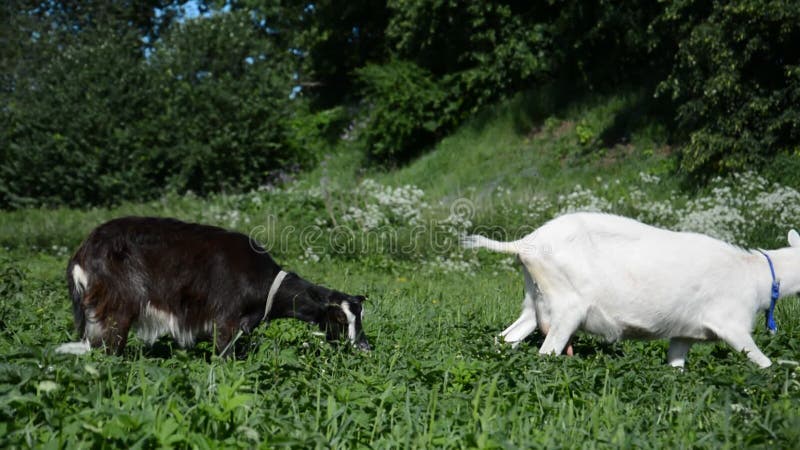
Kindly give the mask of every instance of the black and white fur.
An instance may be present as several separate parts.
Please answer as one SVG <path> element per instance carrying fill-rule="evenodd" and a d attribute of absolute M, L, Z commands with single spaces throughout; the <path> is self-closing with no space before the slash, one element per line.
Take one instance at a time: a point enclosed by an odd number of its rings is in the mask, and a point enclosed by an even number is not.
<path fill-rule="evenodd" d="M 167 218 L 125 217 L 112 220 L 95 228 L 69 261 L 66 273 L 76 329 L 81 341 L 62 345 L 56 350 L 63 353 L 82 353 L 103 346 L 107 352 L 119 354 L 126 346 L 129 330 L 134 329 L 142 340 L 149 344 L 166 334 L 183 347 L 192 346 L 198 339 L 214 337 L 216 352 L 223 352 L 239 332 L 250 333 L 265 319 L 293 318 L 318 325 L 330 342 L 345 338 L 360 349 L 369 350 L 370 346 L 362 329 L 364 296 L 353 296 L 314 284 L 293 273 L 288 273 L 276 291 L 272 307 L 264 318 L 268 292 L 281 268 L 262 247 L 243 234 L 211 226 L 189 223 Z"/>

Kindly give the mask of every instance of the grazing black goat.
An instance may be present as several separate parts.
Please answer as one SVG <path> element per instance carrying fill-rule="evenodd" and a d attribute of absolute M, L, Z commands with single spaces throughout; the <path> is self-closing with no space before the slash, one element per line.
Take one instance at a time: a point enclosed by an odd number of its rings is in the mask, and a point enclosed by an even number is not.
<path fill-rule="evenodd" d="M 251 333 L 261 322 L 281 318 L 294 318 L 318 325 L 330 342 L 345 338 L 360 349 L 369 350 L 370 346 L 362 330 L 362 296 L 353 296 L 310 283 L 294 273 L 284 272 L 265 250 L 246 235 L 216 227 L 189 223 L 167 218 L 125 217 L 112 220 L 95 228 L 68 262 L 67 277 L 75 324 L 81 341 L 62 345 L 57 350 L 64 353 L 82 353 L 104 345 L 107 352 L 119 354 L 126 346 L 129 330 L 133 327 L 144 342 L 151 344 L 161 336 L 169 335 L 182 347 L 192 346 L 198 338 L 214 337 L 216 351 L 224 355 L 240 333 Z"/>

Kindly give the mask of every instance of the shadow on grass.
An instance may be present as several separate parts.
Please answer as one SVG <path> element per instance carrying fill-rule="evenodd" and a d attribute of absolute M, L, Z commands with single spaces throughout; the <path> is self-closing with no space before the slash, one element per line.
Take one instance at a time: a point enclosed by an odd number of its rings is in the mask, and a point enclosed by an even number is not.
<path fill-rule="evenodd" d="M 624 357 L 625 355 L 621 346 L 616 343 L 611 343 L 585 335 L 579 334 L 570 339 L 571 346 L 572 344 L 574 356 L 579 357 L 586 357 L 598 355 L 608 355 L 616 357 Z M 545 339 L 546 335 L 537 330 L 524 340 L 526 344 L 537 350 L 541 347 Z M 566 349 L 561 355 L 565 355 Z"/>

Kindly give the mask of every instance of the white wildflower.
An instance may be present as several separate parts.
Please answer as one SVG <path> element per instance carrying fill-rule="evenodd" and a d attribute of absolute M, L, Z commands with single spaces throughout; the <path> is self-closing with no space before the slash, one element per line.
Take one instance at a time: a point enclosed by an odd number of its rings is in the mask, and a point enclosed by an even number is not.
<path fill-rule="evenodd" d="M 612 204 L 607 200 L 598 196 L 590 189 L 584 188 L 580 185 L 576 185 L 572 192 L 566 195 L 559 195 L 557 204 L 561 205 L 557 215 L 562 215 L 567 213 L 584 211 L 587 212 L 610 212 L 612 209 Z"/>
<path fill-rule="evenodd" d="M 650 174 L 643 172 L 639 172 L 639 177 L 642 182 L 646 184 L 656 184 L 660 182 L 661 180 L 659 176 Z"/>
<path fill-rule="evenodd" d="M 315 263 L 320 261 L 320 256 L 314 252 L 314 249 L 310 247 L 306 247 L 304 250 L 304 254 L 298 258 L 305 264 L 310 263 Z"/>
<path fill-rule="evenodd" d="M 356 223 L 362 230 L 369 231 L 384 225 L 419 225 L 422 221 L 422 212 L 428 209 L 428 204 L 423 201 L 424 191 L 413 185 L 406 185 L 398 187 L 386 186 L 371 179 L 364 179 L 356 191 L 357 197 L 364 201 L 364 206 L 349 206 L 346 213 L 342 217 L 342 221 L 346 223 Z"/>

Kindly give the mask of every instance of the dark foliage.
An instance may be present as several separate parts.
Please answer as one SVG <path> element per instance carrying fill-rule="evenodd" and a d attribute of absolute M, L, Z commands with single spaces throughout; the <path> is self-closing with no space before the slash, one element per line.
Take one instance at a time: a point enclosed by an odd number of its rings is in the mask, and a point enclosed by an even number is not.
<path fill-rule="evenodd" d="M 585 151 L 615 144 L 634 130 L 624 128 L 646 125 L 641 112 L 657 112 L 657 120 L 668 128 L 684 171 L 701 177 L 781 161 L 794 168 L 800 143 L 800 3 L 777 0 L 751 0 L 733 3 L 696 0 L 636 3 L 603 0 L 548 2 L 460 2 L 453 0 L 324 1 L 311 3 L 289 0 L 199 1 L 203 19 L 185 19 L 180 4 L 163 0 L 90 2 L 13 0 L 0 8 L 0 131 L 0 207 L 101 204 L 156 197 L 166 190 L 207 192 L 249 189 L 269 181 L 277 171 L 306 166 L 318 159 L 349 121 L 370 162 L 387 166 L 399 165 L 418 155 L 480 109 L 517 92 L 557 84 L 571 86 L 574 97 L 591 90 L 633 89 L 655 100 L 641 102 L 610 130 L 601 130 Z"/>
<path fill-rule="evenodd" d="M 66 204 L 71 206 L 112 203 L 125 199 L 147 199 L 162 194 L 165 190 L 207 192 L 247 189 L 263 184 L 276 172 L 312 161 L 318 129 L 310 126 L 296 127 L 298 116 L 308 117 L 304 122 L 318 123 L 301 100 L 291 101 L 292 82 L 291 55 L 282 48 L 275 48 L 267 32 L 243 12 L 222 14 L 161 29 L 157 43 L 145 44 L 148 29 L 119 12 L 109 15 L 76 15 L 74 24 L 51 28 L 47 21 L 30 15 L 15 28 L 16 36 L 26 44 L 26 51 L 9 57 L 19 68 L 5 73 L 0 138 L 3 164 L 0 168 L 0 207 Z"/>
<path fill-rule="evenodd" d="M 656 24 L 681 37 L 669 75 L 659 86 L 658 93 L 671 96 L 677 107 L 677 118 L 682 140 L 683 167 L 689 172 L 702 174 L 741 169 L 753 165 L 760 165 L 779 154 L 800 154 L 800 58 L 800 5 L 796 2 L 751 0 L 741 2 L 713 4 L 697 1 L 676 2 L 665 10 Z"/>

